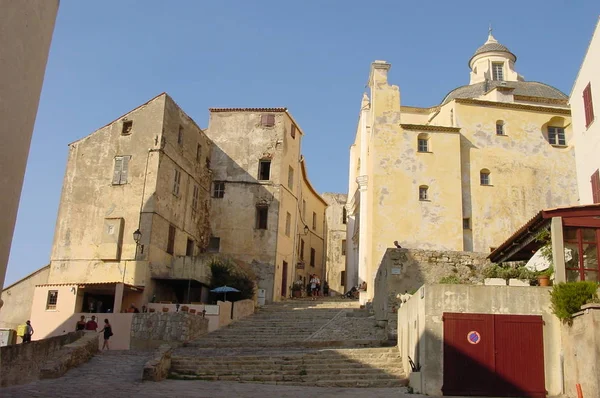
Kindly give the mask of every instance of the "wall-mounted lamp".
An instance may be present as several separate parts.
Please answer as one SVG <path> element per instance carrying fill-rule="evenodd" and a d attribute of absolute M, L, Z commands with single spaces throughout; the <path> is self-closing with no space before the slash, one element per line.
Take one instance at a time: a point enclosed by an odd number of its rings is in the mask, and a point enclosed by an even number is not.
<path fill-rule="evenodd" d="M 304 235 L 307 235 L 309 231 L 309 228 L 306 224 L 304 227 Z"/>
<path fill-rule="evenodd" d="M 138 229 L 133 233 L 133 238 L 137 245 L 140 241 L 141 240 L 142 234 L 138 227 Z"/>

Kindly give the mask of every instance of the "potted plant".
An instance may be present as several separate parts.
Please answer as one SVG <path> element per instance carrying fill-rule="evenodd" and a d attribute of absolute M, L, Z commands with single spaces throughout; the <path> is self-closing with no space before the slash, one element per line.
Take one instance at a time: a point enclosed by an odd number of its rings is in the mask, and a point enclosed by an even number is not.
<path fill-rule="evenodd" d="M 554 273 L 554 269 L 552 265 L 547 269 L 539 272 L 538 271 L 537 276 L 539 286 L 550 286 L 550 278 L 553 274 Z"/>
<path fill-rule="evenodd" d="M 301 281 L 295 281 L 292 286 L 292 297 L 296 298 L 300 298 L 302 295 L 303 288 L 302 283 Z"/>

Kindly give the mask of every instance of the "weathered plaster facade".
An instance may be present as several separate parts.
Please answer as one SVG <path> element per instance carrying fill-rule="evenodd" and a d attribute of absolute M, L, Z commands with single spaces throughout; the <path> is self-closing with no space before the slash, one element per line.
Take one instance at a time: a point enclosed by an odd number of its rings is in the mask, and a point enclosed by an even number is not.
<path fill-rule="evenodd" d="M 0 149 L 0 183 L 2 187 L 0 198 L 0 206 L 2 213 L 0 220 L 0 287 L 3 286 L 26 166 L 50 46 L 60 0 L 33 0 L 25 2 L 8 0 L 0 0 L 0 47 L 2 54 L 0 61 L 0 135 L 2 142 Z M 3 302 L 0 298 L 0 309 Z"/>
<path fill-rule="evenodd" d="M 267 301 L 276 300 L 290 295 L 290 287 L 294 279 L 312 272 L 323 276 L 324 235 L 325 211 L 326 203 L 316 192 L 308 180 L 305 163 L 301 153 L 302 131 L 285 108 L 235 109 L 212 108 L 210 112 L 210 119 L 207 134 L 214 144 L 212 159 L 213 181 L 211 226 L 213 235 L 211 250 L 217 250 L 251 264 L 258 278 L 258 288 L 265 289 Z M 311 248 L 314 249 L 314 266 L 311 266 Z M 304 253 L 299 253 L 304 240 Z M 303 269 L 297 268 L 303 259 Z"/>
<path fill-rule="evenodd" d="M 572 204 L 577 201 L 574 153 L 567 96 L 556 89 L 541 83 L 527 82 L 514 70 L 515 57 L 508 49 L 497 42 L 491 35 L 471 59 L 471 84 L 452 90 L 437 107 L 419 108 L 401 106 L 399 88 L 388 83 L 389 64 L 382 60 L 372 63 L 369 81 L 370 96 L 363 96 L 355 141 L 350 150 L 350 165 L 348 206 L 348 277 L 371 286 L 384 253 L 397 240 L 402 247 L 437 250 L 488 252 L 503 241 L 506 236 L 534 215 L 538 209 Z M 373 289 L 368 289 L 367 299 L 373 298 Z M 561 131 L 555 136 L 549 136 L 551 132 Z"/>
<path fill-rule="evenodd" d="M 33 302 L 33 298 L 36 285 L 42 284 L 46 284 L 48 279 L 51 266 L 47 265 L 2 290 L 1 298 L 4 302 L 4 306 L 0 311 L 0 328 L 17 329 L 18 326 L 23 324 L 31 318 L 31 310 Z"/>
<path fill-rule="evenodd" d="M 210 202 L 209 198 L 210 180 L 209 160 L 211 144 L 201 129 L 175 103 L 168 95 L 163 93 L 84 138 L 69 145 L 69 154 L 52 250 L 49 283 L 78 283 L 119 282 L 145 288 L 144 296 L 147 300 L 155 291 L 156 279 L 187 279 L 191 272 L 177 264 L 204 251 L 208 243 Z M 142 234 L 138 247 L 134 241 L 133 233 L 139 228 Z"/>
<path fill-rule="evenodd" d="M 600 76 L 598 72 L 600 68 L 600 19 L 599 19 L 571 93 L 569 103 L 571 107 L 577 172 L 577 178 L 579 193 L 579 204 L 600 203 L 600 183 L 596 188 L 596 201 L 594 198 L 591 180 L 600 178 L 596 173 L 600 173 L 600 137 L 600 122 L 596 119 L 600 118 Z M 593 116 L 590 121 L 586 120 L 586 115 L 584 93 L 589 84 L 590 99 Z"/>
<path fill-rule="evenodd" d="M 326 279 L 329 284 L 330 291 L 337 294 L 341 294 L 350 289 L 345 287 L 346 283 L 345 279 L 346 261 L 346 228 L 345 207 L 347 200 L 347 194 L 331 193 L 325 193 L 321 196 L 327 201 L 329 205 L 326 210 L 327 239 L 326 262 Z"/>

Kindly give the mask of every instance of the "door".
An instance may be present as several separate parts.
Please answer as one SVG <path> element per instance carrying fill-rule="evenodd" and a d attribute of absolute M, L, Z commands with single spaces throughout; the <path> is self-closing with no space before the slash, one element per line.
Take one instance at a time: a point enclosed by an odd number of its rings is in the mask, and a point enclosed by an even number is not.
<path fill-rule="evenodd" d="M 288 263 L 285 261 L 283 261 L 282 270 L 281 294 L 282 297 L 287 297 L 287 287 L 288 267 Z"/>
<path fill-rule="evenodd" d="M 546 397 L 545 384 L 543 341 L 543 322 L 540 316 L 444 313 L 443 319 L 444 323 L 443 391 L 444 395 L 511 397 Z"/>

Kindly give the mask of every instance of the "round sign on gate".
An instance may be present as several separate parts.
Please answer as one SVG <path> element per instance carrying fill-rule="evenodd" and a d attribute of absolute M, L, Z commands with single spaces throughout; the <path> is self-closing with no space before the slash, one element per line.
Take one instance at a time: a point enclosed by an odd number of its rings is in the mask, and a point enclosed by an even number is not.
<path fill-rule="evenodd" d="M 477 344 L 481 341 L 481 337 L 479 333 L 476 331 L 470 331 L 467 335 L 467 339 L 470 344 Z"/>

